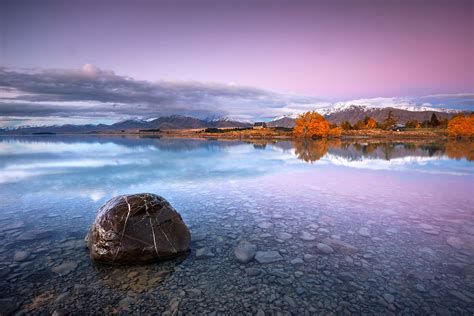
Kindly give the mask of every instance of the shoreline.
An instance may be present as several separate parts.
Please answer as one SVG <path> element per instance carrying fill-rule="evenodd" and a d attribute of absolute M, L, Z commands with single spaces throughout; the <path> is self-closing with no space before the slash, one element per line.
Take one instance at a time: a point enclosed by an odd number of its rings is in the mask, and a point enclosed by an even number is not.
<path fill-rule="evenodd" d="M 257 130 L 237 131 L 217 133 L 206 133 L 201 130 L 174 130 L 155 132 L 140 132 L 136 131 L 84 133 L 50 133 L 16 134 L 1 134 L 0 136 L 44 136 L 65 136 L 69 135 L 76 136 L 119 136 L 145 138 L 195 138 L 225 140 L 297 140 L 301 138 L 293 136 L 291 132 L 268 129 L 269 130 Z M 450 139 L 445 130 L 437 129 L 408 130 L 406 131 L 390 131 L 374 129 L 374 130 L 345 130 L 340 137 L 329 138 L 329 139 L 352 140 L 384 139 L 389 140 L 446 140 Z"/>

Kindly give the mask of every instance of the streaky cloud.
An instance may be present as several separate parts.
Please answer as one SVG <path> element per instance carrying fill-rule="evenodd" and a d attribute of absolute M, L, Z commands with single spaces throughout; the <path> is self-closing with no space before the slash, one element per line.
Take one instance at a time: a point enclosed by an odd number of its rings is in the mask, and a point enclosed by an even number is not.
<path fill-rule="evenodd" d="M 45 70 L 29 69 L 14 70 L 0 67 L 0 88 L 5 92 L 0 99 L 0 116 L 55 116 L 66 117 L 71 116 L 136 117 L 152 117 L 179 114 L 200 117 L 217 116 L 260 118 L 275 113 L 285 112 L 290 105 L 304 107 L 319 100 L 315 97 L 279 94 L 261 89 L 230 84 L 208 83 L 189 81 L 165 81 L 151 82 L 118 75 L 110 70 L 103 70 L 88 63 L 80 69 L 70 70 L 49 69 Z"/>
<path fill-rule="evenodd" d="M 35 121 L 42 122 L 54 120 L 59 123 L 72 122 L 83 122 L 86 118 L 95 123 L 116 121 L 133 118 L 145 119 L 159 116 L 186 115 L 199 118 L 222 117 L 243 121 L 266 120 L 277 117 L 294 115 L 301 112 L 353 104 L 380 107 L 398 107 L 402 106 L 465 109 L 474 109 L 474 93 L 442 94 L 417 97 L 381 97 L 332 102 L 313 96 L 274 92 L 253 87 L 228 84 L 191 81 L 146 81 L 120 75 L 111 70 L 105 70 L 87 63 L 81 69 L 15 69 L 0 66 L 0 126 L 35 125 Z"/>

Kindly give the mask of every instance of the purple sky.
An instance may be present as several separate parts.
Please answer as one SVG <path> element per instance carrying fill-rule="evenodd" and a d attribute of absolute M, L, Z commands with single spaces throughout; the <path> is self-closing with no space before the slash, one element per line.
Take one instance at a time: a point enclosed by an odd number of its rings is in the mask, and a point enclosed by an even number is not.
<path fill-rule="evenodd" d="M 252 87 L 287 95 L 309 96 L 330 102 L 381 97 L 390 98 L 405 97 L 416 98 L 432 95 L 470 93 L 474 92 L 473 1 L 446 0 L 366 1 L 233 1 L 92 1 L 2 1 L 0 5 L 1 31 L 0 64 L 11 72 L 19 68 L 48 69 L 77 70 L 87 64 L 114 71 L 118 76 L 130 76 L 137 80 L 177 82 L 186 81 Z M 221 109 L 218 114 L 230 112 Z M 21 91 L 18 86 L 9 86 Z M 451 106 L 447 100 L 443 105 Z"/>

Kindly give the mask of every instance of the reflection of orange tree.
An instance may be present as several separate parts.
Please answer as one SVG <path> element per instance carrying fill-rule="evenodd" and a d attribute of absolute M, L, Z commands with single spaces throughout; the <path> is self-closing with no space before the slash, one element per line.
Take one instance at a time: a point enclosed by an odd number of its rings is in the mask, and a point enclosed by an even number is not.
<path fill-rule="evenodd" d="M 455 159 L 459 159 L 464 158 L 468 160 L 469 161 L 474 161 L 474 142 L 466 141 L 457 141 L 449 140 L 446 144 L 445 148 L 445 152 L 448 157 Z"/>
<path fill-rule="evenodd" d="M 320 159 L 328 152 L 329 148 L 337 148 L 341 147 L 341 142 L 337 140 L 328 141 L 327 139 L 320 140 L 298 139 L 293 142 L 293 144 L 297 158 L 305 161 L 306 162 L 312 162 L 316 161 Z"/>
<path fill-rule="evenodd" d="M 371 154 L 376 151 L 376 150 L 378 146 L 378 144 L 374 143 L 369 143 L 363 150 L 364 153 L 367 154 Z"/>
<path fill-rule="evenodd" d="M 343 146 L 343 144 L 341 140 L 339 139 L 330 139 L 329 141 L 328 139 L 329 148 L 337 148 L 341 149 Z"/>
<path fill-rule="evenodd" d="M 449 121 L 447 129 L 448 133 L 450 137 L 474 137 L 474 113 L 466 116 L 462 115 L 458 115 L 454 117 Z"/>

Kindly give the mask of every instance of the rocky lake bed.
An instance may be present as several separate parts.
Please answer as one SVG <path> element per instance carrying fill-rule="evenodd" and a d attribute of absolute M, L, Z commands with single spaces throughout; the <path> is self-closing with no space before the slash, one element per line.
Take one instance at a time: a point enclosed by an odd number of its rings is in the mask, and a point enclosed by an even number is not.
<path fill-rule="evenodd" d="M 74 179 L 65 174 L 34 185 L 35 179 L 27 185 L 21 182 L 2 184 L 0 224 L 0 309 L 2 315 L 133 314 L 185 315 L 190 314 L 225 315 L 231 314 L 274 315 L 355 314 L 411 314 L 472 315 L 474 311 L 474 218 L 471 173 L 464 176 L 443 176 L 443 184 L 436 184 L 437 175 L 431 174 L 420 180 L 417 173 L 407 181 L 402 171 L 350 170 L 342 176 L 339 167 L 334 171 L 306 164 L 303 170 L 283 170 L 239 178 L 205 178 L 184 177 L 156 183 L 138 182 L 135 178 L 123 188 L 118 179 L 97 183 L 97 169 L 73 171 L 87 180 L 74 186 Z M 106 188 L 115 193 L 150 191 L 164 196 L 180 213 L 191 232 L 191 252 L 170 260 L 142 265 L 104 265 L 91 262 L 84 240 L 98 209 L 111 195 L 72 194 L 87 187 Z M 277 159 L 269 146 L 264 152 L 252 147 L 251 151 L 267 159 Z M 258 174 L 258 166 L 252 164 L 252 170 Z M 422 180 L 423 190 L 415 190 L 420 184 Z M 249 144 L 237 150 L 247 150 Z M 74 187 L 71 192 L 62 188 Z"/>

